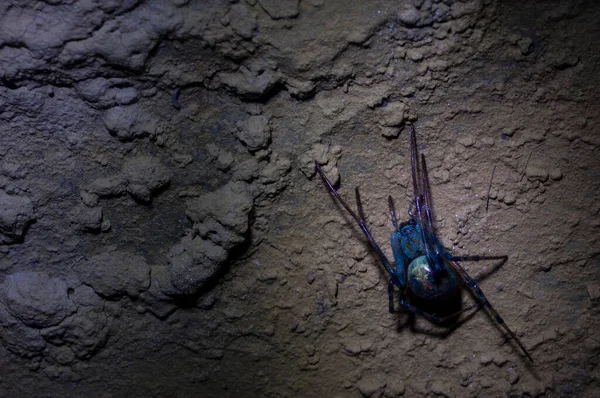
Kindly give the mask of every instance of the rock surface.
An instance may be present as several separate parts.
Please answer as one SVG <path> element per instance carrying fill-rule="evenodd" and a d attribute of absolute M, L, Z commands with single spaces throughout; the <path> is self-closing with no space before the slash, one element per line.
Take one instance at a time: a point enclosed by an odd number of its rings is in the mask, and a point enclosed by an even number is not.
<path fill-rule="evenodd" d="M 0 300 L 14 317 L 18 318 L 26 325 L 31 327 L 42 328 L 57 325 L 70 315 L 76 311 L 76 305 L 68 298 L 66 282 L 62 279 L 52 278 L 47 274 L 38 272 L 18 272 L 7 276 L 1 287 Z"/>
<path fill-rule="evenodd" d="M 598 272 L 600 213 L 597 178 L 600 174 L 598 97 L 600 3 L 589 1 L 506 2 L 495 0 L 422 0 L 397 2 L 349 0 L 155 0 L 93 1 L 53 0 L 30 2 L 0 1 L 0 378 L 0 397 L 189 397 L 496 397 L 595 397 L 599 388 L 600 276 Z M 399 223 L 407 221 L 412 198 L 409 123 L 415 124 L 420 153 L 426 156 L 435 225 L 441 241 L 457 255 L 509 255 L 506 262 L 483 261 L 462 263 L 534 358 L 532 367 L 484 310 L 470 313 L 454 328 L 434 325 L 421 318 L 388 311 L 388 276 L 366 245 L 360 229 L 315 175 L 316 160 L 354 211 L 356 187 L 360 187 L 362 206 L 371 232 L 387 256 L 391 226 L 387 196 L 392 195 Z M 463 291 L 466 306 L 472 296 Z"/>
<path fill-rule="evenodd" d="M 109 251 L 109 252 L 96 255 L 78 265 L 78 273 L 82 282 L 92 287 L 97 294 L 108 298 L 114 298 L 118 296 L 125 295 L 132 297 L 137 297 L 140 293 L 145 291 L 149 288 L 150 280 L 150 268 L 145 260 L 142 256 L 132 253 L 124 251 Z"/>
<path fill-rule="evenodd" d="M 25 233 L 28 227 L 35 219 L 31 200 L 27 196 L 8 195 L 5 191 L 0 191 L 0 243 L 12 243 L 20 241 L 24 239 Z"/>

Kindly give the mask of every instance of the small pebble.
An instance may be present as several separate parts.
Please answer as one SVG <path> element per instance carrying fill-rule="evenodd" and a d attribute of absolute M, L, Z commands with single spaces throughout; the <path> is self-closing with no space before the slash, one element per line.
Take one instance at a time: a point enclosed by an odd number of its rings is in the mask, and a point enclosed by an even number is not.
<path fill-rule="evenodd" d="M 422 60 L 424 58 L 423 53 L 415 49 L 409 49 L 408 51 L 407 49 L 406 56 L 407 58 L 414 62 L 418 62 Z"/>
<path fill-rule="evenodd" d="M 523 55 L 527 55 L 533 52 L 534 48 L 532 39 L 528 37 L 523 37 L 517 43 L 520 49 L 520 50 Z"/>
<path fill-rule="evenodd" d="M 133 87 L 128 87 L 120 90 L 116 92 L 115 98 L 116 102 L 120 105 L 129 105 L 133 103 L 137 102 L 138 98 L 139 98 L 139 94 L 138 90 Z"/>
<path fill-rule="evenodd" d="M 587 290 L 590 301 L 595 302 L 599 300 L 600 298 L 600 287 L 596 284 L 588 284 L 587 286 Z"/>
<path fill-rule="evenodd" d="M 314 273 L 313 271 L 309 271 L 306 276 L 308 284 L 310 285 L 311 284 L 315 281 L 316 278 Z"/>
<path fill-rule="evenodd" d="M 514 204 L 516 201 L 516 195 L 513 193 L 507 193 L 504 198 L 504 203 L 508 205 Z"/>
<path fill-rule="evenodd" d="M 435 394 L 441 396 L 447 397 L 448 395 L 447 393 L 449 389 L 447 385 L 440 380 L 434 380 L 429 387 L 430 391 Z"/>
<path fill-rule="evenodd" d="M 549 174 L 547 170 L 541 167 L 533 165 L 529 165 L 526 170 L 526 174 L 529 180 L 533 181 L 536 180 L 543 182 L 545 182 L 548 178 Z"/>
<path fill-rule="evenodd" d="M 519 379 L 519 375 L 512 367 L 510 370 L 509 368 L 508 379 L 509 383 L 512 385 L 514 385 Z"/>
<path fill-rule="evenodd" d="M 109 220 L 103 220 L 101 224 L 101 230 L 102 232 L 106 232 L 110 231 L 111 227 L 111 224 Z"/>
<path fill-rule="evenodd" d="M 559 169 L 561 168 L 555 168 L 550 171 L 550 178 L 553 180 L 560 180 L 562 177 L 562 171 Z"/>
<path fill-rule="evenodd" d="M 406 390 L 404 382 L 400 380 L 390 380 L 392 381 L 388 381 L 386 388 L 385 396 L 388 397 L 396 397 L 404 395 Z"/>
<path fill-rule="evenodd" d="M 485 376 L 480 379 L 480 385 L 484 388 L 489 388 L 493 386 L 493 380 L 489 377 Z"/>
<path fill-rule="evenodd" d="M 480 358 L 480 360 L 483 365 L 487 365 L 491 363 L 492 362 L 492 358 L 488 355 L 486 354 L 482 354 Z"/>
<path fill-rule="evenodd" d="M 385 387 L 385 383 L 375 375 L 369 375 L 364 377 L 356 384 L 361 394 L 365 397 L 378 396 L 378 392 Z"/>
<path fill-rule="evenodd" d="M 400 13 L 399 16 L 400 21 L 407 26 L 413 26 L 420 20 L 420 15 L 417 9 L 413 6 L 407 4 Z"/>
<path fill-rule="evenodd" d="M 498 355 L 494 356 L 493 360 L 494 364 L 498 366 L 499 367 L 503 366 L 508 360 L 506 357 L 500 354 L 501 355 Z"/>
<path fill-rule="evenodd" d="M 458 139 L 458 143 L 465 147 L 469 147 L 474 145 L 475 143 L 475 139 L 471 136 L 463 136 Z"/>

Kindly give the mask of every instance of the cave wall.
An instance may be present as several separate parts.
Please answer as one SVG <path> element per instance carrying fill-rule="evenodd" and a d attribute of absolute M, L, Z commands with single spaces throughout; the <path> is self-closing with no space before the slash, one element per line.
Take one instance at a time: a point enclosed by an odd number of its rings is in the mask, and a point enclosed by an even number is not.
<path fill-rule="evenodd" d="M 386 397 L 593 396 L 599 389 L 600 205 L 599 120 L 600 4 L 592 1 L 519 2 L 515 1 L 207 0 L 51 0 L 36 2 L 7 1 L 0 4 L 0 339 L 0 396 L 179 397 Z M 392 227 L 386 198 L 392 194 L 402 221 L 412 199 L 409 126 L 414 123 L 420 152 L 426 155 L 438 237 L 456 255 L 508 255 L 508 261 L 462 263 L 533 357 L 532 365 L 484 310 L 470 312 L 456 325 L 437 326 L 421 318 L 388 311 L 388 277 L 369 250 L 359 228 L 330 195 L 313 169 L 316 160 L 353 208 L 354 187 L 360 185 L 364 210 L 375 238 L 389 257 L 388 237 Z M 465 290 L 465 305 L 473 300 Z"/>

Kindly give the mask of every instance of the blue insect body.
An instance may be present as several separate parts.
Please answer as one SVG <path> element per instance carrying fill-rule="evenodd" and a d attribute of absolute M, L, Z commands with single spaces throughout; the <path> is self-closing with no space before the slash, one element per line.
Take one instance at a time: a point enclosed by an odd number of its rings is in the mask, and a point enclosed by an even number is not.
<path fill-rule="evenodd" d="M 419 299 L 426 302 L 438 302 L 442 303 L 451 301 L 456 295 L 458 290 L 457 279 L 453 271 L 441 264 L 440 268 L 445 275 L 436 278 L 434 270 L 427 259 L 420 226 L 412 219 L 400 225 L 390 234 L 390 241 L 395 262 L 394 272 L 402 288 L 408 288 Z M 442 245 L 438 241 L 436 245 Z M 406 280 L 406 285 L 402 282 Z"/>
<path fill-rule="evenodd" d="M 370 247 L 390 276 L 388 285 L 389 311 L 394 314 L 394 286 L 400 290 L 399 306 L 404 310 L 423 317 L 435 323 L 443 323 L 450 319 L 454 319 L 461 313 L 477 306 L 483 306 L 521 349 L 530 361 L 534 361 L 520 341 L 492 306 L 476 283 L 458 262 L 462 261 L 497 260 L 507 261 L 507 256 L 479 256 L 461 257 L 453 256 L 442 244 L 437 236 L 432 222 L 428 179 L 426 163 L 423 154 L 419 165 L 414 127 L 411 123 L 411 164 L 414 199 L 409 208 L 409 221 L 398 223 L 391 196 L 388 203 L 394 229 L 390 236 L 390 240 L 395 264 L 392 265 L 370 233 L 363 211 L 358 188 L 355 189 L 357 214 L 348 206 L 328 179 L 317 162 L 315 162 L 316 170 L 326 184 L 330 191 L 356 221 L 367 239 Z M 455 299 L 459 293 L 459 282 L 469 289 L 478 303 L 448 316 L 441 317 L 420 307 L 441 308 Z M 413 297 L 415 302 L 410 301 L 409 297 Z"/>

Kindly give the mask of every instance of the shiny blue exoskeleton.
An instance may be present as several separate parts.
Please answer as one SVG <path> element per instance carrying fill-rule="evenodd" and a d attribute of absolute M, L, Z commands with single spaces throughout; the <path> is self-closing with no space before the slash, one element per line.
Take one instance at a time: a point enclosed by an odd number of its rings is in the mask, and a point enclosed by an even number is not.
<path fill-rule="evenodd" d="M 394 272 L 402 289 L 408 288 L 417 298 L 425 302 L 449 303 L 455 297 L 458 291 L 457 279 L 454 273 L 443 263 L 438 265 L 441 273 L 438 277 L 435 273 L 435 268 L 431 266 L 427 258 L 422 236 L 422 231 L 418 223 L 412 219 L 399 225 L 394 222 L 395 229 L 390 236 L 390 241 L 395 262 Z M 442 246 L 438 241 L 433 244 Z M 403 281 L 407 281 L 404 287 Z"/>
<path fill-rule="evenodd" d="M 342 198 L 324 173 L 319 164 L 315 162 L 315 168 L 331 192 L 347 211 L 357 222 L 366 237 L 370 247 L 375 253 L 390 277 L 388 285 L 389 307 L 390 312 L 394 313 L 394 286 L 400 290 L 399 305 L 405 311 L 416 314 L 436 323 L 442 323 L 476 306 L 483 306 L 500 326 L 510 335 L 529 360 L 533 359 L 519 340 L 492 306 L 476 283 L 458 262 L 465 261 L 494 260 L 507 260 L 507 256 L 479 256 L 461 257 L 453 256 L 442 244 L 436 234 L 432 221 L 428 177 L 425 157 L 421 155 L 421 163 L 418 160 L 415 129 L 411 123 L 411 167 L 414 198 L 410 205 L 408 213 L 409 217 L 408 221 L 398 223 L 391 197 L 389 197 L 389 208 L 394 230 L 389 237 L 394 258 L 394 266 L 387 258 L 370 233 L 363 211 L 358 188 L 355 189 L 357 213 L 352 210 Z M 428 308 L 441 308 L 458 296 L 460 282 L 469 289 L 478 303 L 448 316 L 441 317 L 427 310 L 420 308 L 419 303 Z M 409 297 L 415 298 L 413 303 Z"/>

